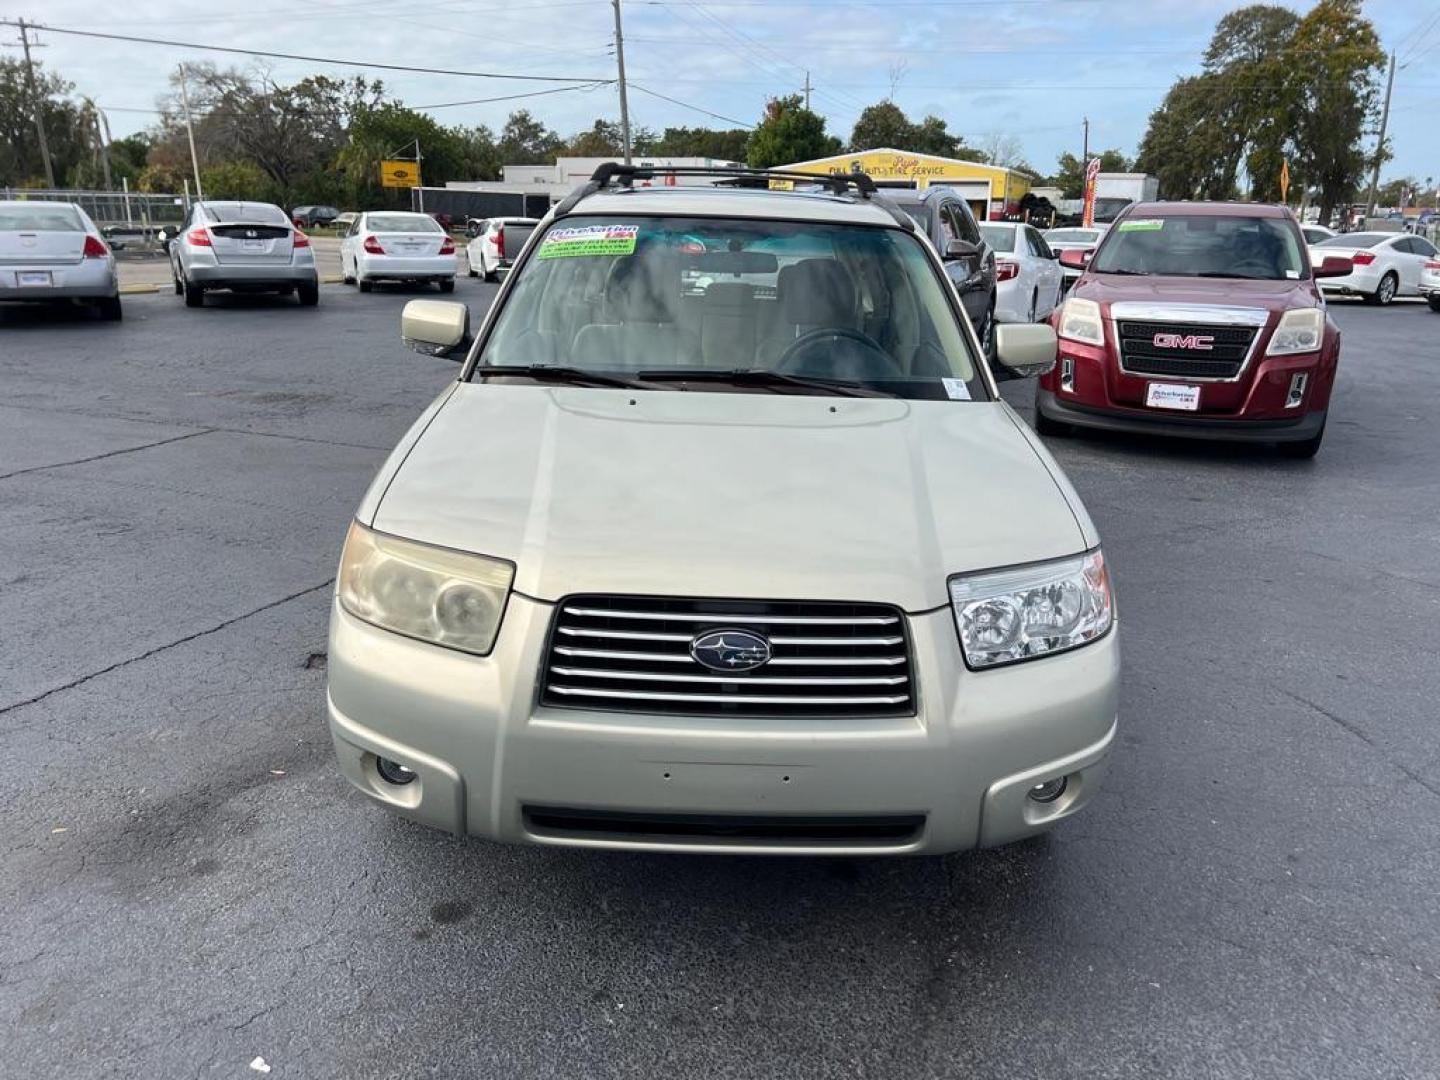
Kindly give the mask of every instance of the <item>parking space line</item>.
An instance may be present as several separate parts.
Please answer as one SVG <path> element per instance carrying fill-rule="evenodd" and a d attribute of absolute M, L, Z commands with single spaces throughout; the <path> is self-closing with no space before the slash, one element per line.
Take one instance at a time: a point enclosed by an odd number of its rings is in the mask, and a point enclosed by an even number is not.
<path fill-rule="evenodd" d="M 203 429 L 137 446 L 118 449 L 74 460 L 34 466 L 0 474 L 0 480 L 43 471 L 67 467 L 136 452 L 212 433 L 214 429 Z"/>

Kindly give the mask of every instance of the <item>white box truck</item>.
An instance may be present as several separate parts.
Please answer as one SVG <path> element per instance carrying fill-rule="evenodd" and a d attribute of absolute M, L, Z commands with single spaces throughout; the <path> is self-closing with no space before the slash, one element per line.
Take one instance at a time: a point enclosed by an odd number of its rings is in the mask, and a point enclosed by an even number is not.
<path fill-rule="evenodd" d="M 1097 175 L 1094 220 L 1098 223 L 1110 223 L 1129 203 L 1152 201 L 1158 198 L 1158 178 L 1147 174 L 1137 173 L 1112 173 L 1102 172 Z"/>

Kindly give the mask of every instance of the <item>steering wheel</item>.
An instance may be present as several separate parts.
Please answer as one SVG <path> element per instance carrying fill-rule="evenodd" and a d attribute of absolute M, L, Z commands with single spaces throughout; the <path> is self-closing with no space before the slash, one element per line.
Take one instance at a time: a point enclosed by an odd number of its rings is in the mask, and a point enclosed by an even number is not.
<path fill-rule="evenodd" d="M 1274 271 L 1274 267 L 1265 261 L 1259 258 L 1249 258 L 1241 260 L 1233 265 L 1232 269 L 1238 271 L 1248 267 L 1268 275 Z"/>
<path fill-rule="evenodd" d="M 788 345 L 775 362 L 774 370 L 780 373 L 797 375 L 804 374 L 861 380 L 903 377 L 904 373 L 894 358 L 869 336 L 858 330 L 842 327 L 827 327 L 808 331 Z M 839 370 L 839 365 L 824 371 L 806 370 L 807 362 L 836 342 L 848 342 L 861 348 L 847 349 L 848 357 L 862 361 L 849 370 Z"/>

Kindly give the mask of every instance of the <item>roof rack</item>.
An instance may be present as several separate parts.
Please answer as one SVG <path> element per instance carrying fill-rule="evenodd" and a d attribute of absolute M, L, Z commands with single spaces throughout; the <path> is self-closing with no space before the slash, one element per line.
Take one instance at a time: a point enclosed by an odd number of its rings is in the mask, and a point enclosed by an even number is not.
<path fill-rule="evenodd" d="M 683 166 L 671 167 L 604 162 L 596 168 L 589 181 L 573 192 L 557 205 L 554 211 L 555 218 L 566 216 L 581 200 L 613 186 L 630 189 L 636 180 L 652 180 L 664 176 L 712 176 L 725 181 L 767 182 L 771 180 L 802 181 L 825 188 L 835 195 L 842 195 L 852 188 L 863 199 L 884 207 L 904 229 L 914 231 L 914 221 L 895 205 L 879 195 L 874 181 L 864 172 L 818 174 L 792 170 L 782 170 L 729 166 Z"/>

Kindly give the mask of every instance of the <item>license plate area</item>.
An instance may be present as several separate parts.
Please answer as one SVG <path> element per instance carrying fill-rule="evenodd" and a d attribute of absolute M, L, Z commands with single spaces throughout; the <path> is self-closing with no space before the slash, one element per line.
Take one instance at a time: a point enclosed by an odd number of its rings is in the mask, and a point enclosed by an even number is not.
<path fill-rule="evenodd" d="M 1199 411 L 1201 387 L 1197 385 L 1190 385 L 1152 382 L 1147 385 L 1145 403 L 1147 407 L 1182 411 Z"/>
<path fill-rule="evenodd" d="M 246 239 L 242 241 L 242 250 L 246 252 L 261 253 L 265 252 L 269 247 L 268 241 L 259 239 Z"/>
<path fill-rule="evenodd" d="M 16 283 L 18 287 L 50 287 L 54 284 L 51 272 L 47 271 L 21 271 L 16 273 Z"/>

